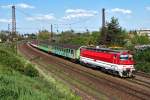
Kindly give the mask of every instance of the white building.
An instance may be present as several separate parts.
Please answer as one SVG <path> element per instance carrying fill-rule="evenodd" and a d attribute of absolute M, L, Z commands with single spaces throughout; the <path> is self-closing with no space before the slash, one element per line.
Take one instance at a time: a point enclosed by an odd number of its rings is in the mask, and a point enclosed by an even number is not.
<path fill-rule="evenodd" d="M 150 29 L 140 29 L 142 30 L 137 30 L 137 34 L 141 36 L 143 35 L 147 35 L 150 39 Z"/>

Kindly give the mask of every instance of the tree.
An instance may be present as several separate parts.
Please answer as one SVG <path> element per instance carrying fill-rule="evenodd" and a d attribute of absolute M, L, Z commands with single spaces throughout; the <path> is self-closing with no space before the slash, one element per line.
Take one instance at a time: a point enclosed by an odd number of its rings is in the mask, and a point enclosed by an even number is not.
<path fill-rule="evenodd" d="M 117 18 L 113 17 L 112 17 L 110 22 L 107 23 L 106 26 L 105 30 L 106 34 L 105 33 L 106 37 L 106 40 L 107 44 L 112 45 L 123 45 L 124 43 L 124 36 L 126 33 L 126 31 L 122 29 L 120 25 L 119 26 L 119 22 Z"/>
<path fill-rule="evenodd" d="M 40 31 L 39 31 L 38 35 L 38 39 L 42 40 L 46 40 L 50 39 L 50 34 L 52 34 L 48 31 L 46 30 L 42 30 Z"/>
<path fill-rule="evenodd" d="M 94 45 L 98 44 L 98 40 L 100 35 L 99 34 L 100 32 L 95 31 L 94 33 L 93 31 L 91 35 L 89 32 L 90 31 L 87 31 L 83 33 L 73 33 L 70 31 L 66 31 L 64 32 L 60 35 L 60 37 L 59 42 L 62 43 L 66 43 L 80 45 Z"/>
<path fill-rule="evenodd" d="M 1 32 L 0 30 L 0 39 L 3 41 L 7 41 L 7 39 L 8 39 L 10 34 L 8 33 L 10 32 L 2 30 Z"/>
<path fill-rule="evenodd" d="M 150 44 L 150 40 L 148 36 L 147 35 L 143 36 L 141 36 L 135 35 L 132 39 L 132 41 L 131 39 L 132 44 L 136 45 L 149 44 Z"/>
<path fill-rule="evenodd" d="M 64 31 L 66 32 L 62 32 L 60 36 L 59 42 L 62 43 L 67 43 L 71 41 L 69 40 L 72 40 L 75 36 L 74 32 L 72 31 Z"/>

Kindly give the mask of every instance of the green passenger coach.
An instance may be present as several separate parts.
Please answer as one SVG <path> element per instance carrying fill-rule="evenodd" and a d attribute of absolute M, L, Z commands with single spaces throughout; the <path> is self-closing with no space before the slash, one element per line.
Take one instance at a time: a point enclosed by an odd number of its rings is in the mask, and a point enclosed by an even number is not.
<path fill-rule="evenodd" d="M 72 45 L 64 44 L 66 45 L 62 44 L 54 44 L 56 45 L 52 45 L 51 48 L 51 52 L 58 55 L 69 58 L 74 59 L 79 59 L 80 53 L 80 46 L 76 45 Z"/>
<path fill-rule="evenodd" d="M 75 60 L 79 60 L 80 56 L 80 50 L 81 46 L 79 45 L 73 45 L 67 44 L 63 44 L 49 43 L 49 41 L 38 41 L 37 46 L 37 48 L 43 51 L 54 54 L 68 58 Z"/>

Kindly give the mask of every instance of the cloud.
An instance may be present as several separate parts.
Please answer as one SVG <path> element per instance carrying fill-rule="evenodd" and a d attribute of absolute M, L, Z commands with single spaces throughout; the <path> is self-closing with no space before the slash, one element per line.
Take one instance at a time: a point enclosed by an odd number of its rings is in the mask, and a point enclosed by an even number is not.
<path fill-rule="evenodd" d="M 115 9 L 112 9 L 108 12 L 120 13 L 127 14 L 131 14 L 133 12 L 131 10 L 118 8 L 113 8 Z"/>
<path fill-rule="evenodd" d="M 28 4 L 22 3 L 18 3 L 20 4 L 16 4 L 14 5 L 18 8 L 28 9 L 26 8 L 32 9 L 36 7 L 33 6 Z M 4 5 L 0 6 L 2 8 L 11 8 L 13 6 L 11 5 Z"/>
<path fill-rule="evenodd" d="M 30 17 L 25 18 L 30 21 L 41 21 L 54 20 L 55 18 L 53 14 L 48 14 L 44 15 L 41 15 Z"/>
<path fill-rule="evenodd" d="M 78 9 L 68 9 L 67 8 L 66 13 L 92 13 L 97 14 L 97 11 L 90 10 Z"/>
<path fill-rule="evenodd" d="M 73 18 L 78 18 L 91 17 L 95 16 L 95 15 L 99 12 L 91 10 L 77 9 L 67 9 L 65 12 L 66 14 L 67 15 L 63 17 L 63 19 L 68 20 L 75 19 Z"/>
<path fill-rule="evenodd" d="M 36 7 L 23 3 L 19 3 L 21 4 L 16 4 L 17 7 L 27 9 L 25 8 L 29 8 L 32 9 Z"/>
<path fill-rule="evenodd" d="M 150 11 L 150 7 L 146 7 L 145 6 L 146 10 Z"/>
<path fill-rule="evenodd" d="M 0 19 L 0 23 L 10 23 L 11 21 L 11 19 Z"/>
<path fill-rule="evenodd" d="M 11 5 L 1 5 L 0 8 L 11 8 L 13 6 Z"/>

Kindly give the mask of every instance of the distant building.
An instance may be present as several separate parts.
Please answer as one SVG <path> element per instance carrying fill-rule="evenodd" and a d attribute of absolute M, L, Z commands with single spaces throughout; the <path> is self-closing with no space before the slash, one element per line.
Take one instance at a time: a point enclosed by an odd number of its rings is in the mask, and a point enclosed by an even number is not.
<path fill-rule="evenodd" d="M 140 36 L 144 36 L 147 35 L 150 39 L 150 29 L 140 29 L 142 30 L 137 30 L 137 34 Z"/>

